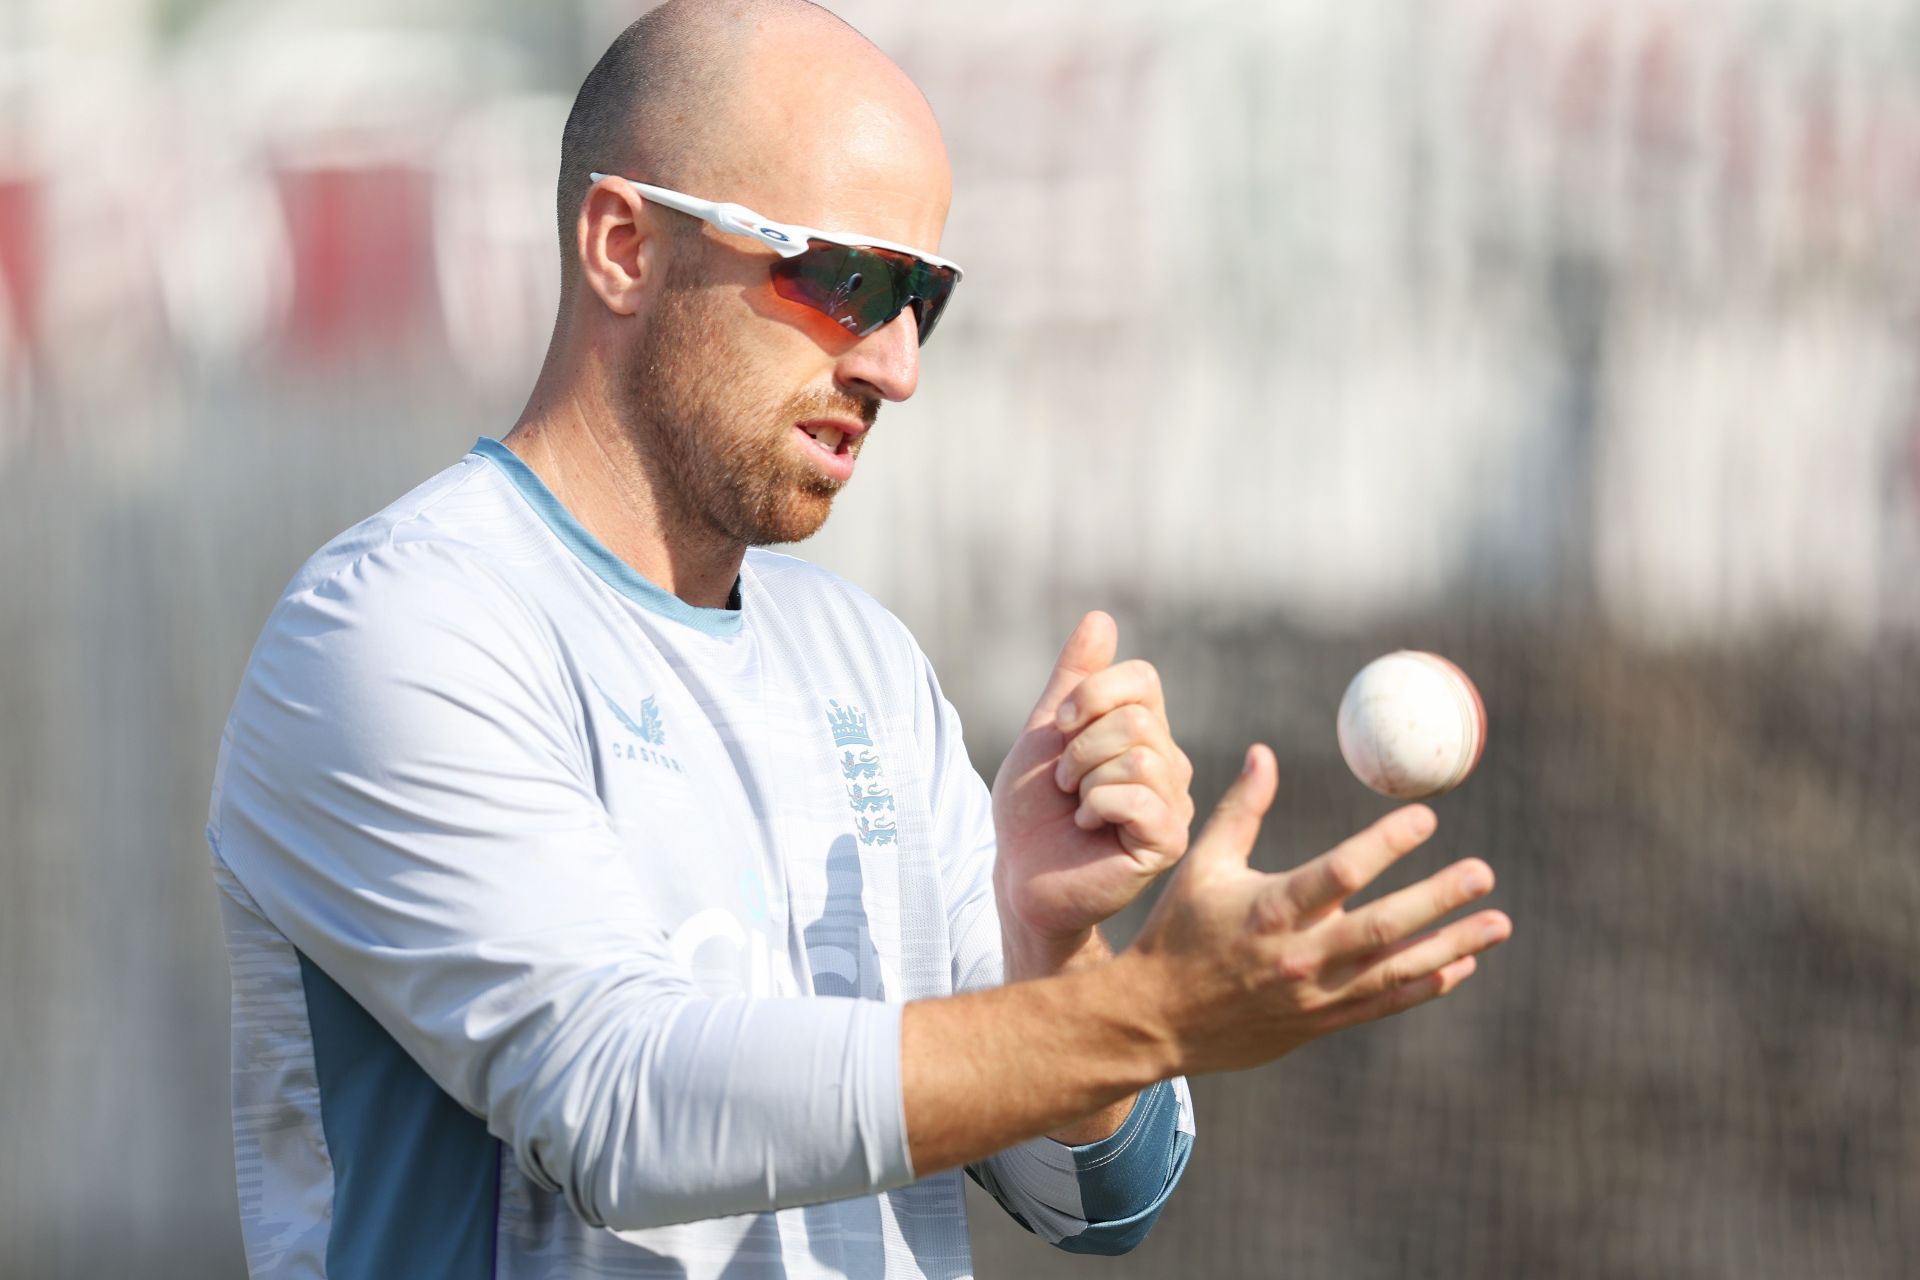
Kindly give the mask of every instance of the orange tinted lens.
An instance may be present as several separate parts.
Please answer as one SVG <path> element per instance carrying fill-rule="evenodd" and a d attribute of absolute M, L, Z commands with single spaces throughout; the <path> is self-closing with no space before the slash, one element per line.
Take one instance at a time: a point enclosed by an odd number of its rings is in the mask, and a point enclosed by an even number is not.
<path fill-rule="evenodd" d="M 815 240 L 804 253 L 772 263 L 771 272 L 775 294 L 825 314 L 856 336 L 865 336 L 886 324 L 908 306 L 913 305 L 922 343 L 931 331 L 952 289 L 952 271 L 933 267 L 910 255 L 881 250 L 843 246 Z"/>

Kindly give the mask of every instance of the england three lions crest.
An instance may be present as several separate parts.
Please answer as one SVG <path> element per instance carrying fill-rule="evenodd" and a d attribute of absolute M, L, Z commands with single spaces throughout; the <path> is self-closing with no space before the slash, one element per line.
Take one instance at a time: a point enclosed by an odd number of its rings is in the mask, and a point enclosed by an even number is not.
<path fill-rule="evenodd" d="M 866 715 L 856 706 L 829 699 L 826 705 L 826 720 L 832 734 L 856 834 L 863 846 L 894 845 L 897 838 L 894 797 L 885 777 L 884 763 L 875 750 Z"/>

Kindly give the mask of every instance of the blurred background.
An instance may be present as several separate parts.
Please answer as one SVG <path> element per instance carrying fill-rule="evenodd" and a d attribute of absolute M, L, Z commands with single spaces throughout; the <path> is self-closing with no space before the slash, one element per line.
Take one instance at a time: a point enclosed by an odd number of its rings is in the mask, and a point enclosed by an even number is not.
<path fill-rule="evenodd" d="M 1493 862 L 1517 936 L 1449 1003 L 1319 1044 L 1263 1070 L 1195 1082 L 1201 1144 L 1184 1186 L 1140 1251 L 1117 1261 L 1056 1255 L 975 1199 L 981 1277 L 1892 1277 L 1920 1272 L 1920 0 L 974 0 L 830 2 L 917 77 L 946 127 L 958 185 L 945 251 L 969 271 L 911 404 L 889 408 L 832 523 L 802 550 L 888 602 L 935 660 L 989 778 L 1071 623 L 1089 606 L 1117 613 L 1125 652 L 1157 661 L 1208 806 L 1252 739 L 1276 745 L 1284 779 L 1259 862 L 1291 866 L 1384 810 L 1340 765 L 1332 719 L 1347 678 L 1385 649 L 1440 649 L 1478 678 L 1492 719 L 1489 752 L 1407 879 L 1469 852 Z M 551 206 L 560 125 L 583 72 L 642 3 L 485 0 L 0 0 L 0 1277 L 242 1276 L 228 1130 L 226 964 L 201 832 L 218 733 L 251 643 L 284 581 L 323 540 L 512 424 L 543 350 L 558 290 Z"/>

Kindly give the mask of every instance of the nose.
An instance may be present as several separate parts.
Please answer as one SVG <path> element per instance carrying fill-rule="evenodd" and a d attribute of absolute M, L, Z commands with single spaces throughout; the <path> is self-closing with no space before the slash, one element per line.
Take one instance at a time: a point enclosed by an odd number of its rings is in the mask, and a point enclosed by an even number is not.
<path fill-rule="evenodd" d="M 835 379 L 840 388 L 852 394 L 902 402 L 913 394 L 917 386 L 919 359 L 919 338 L 913 309 L 908 307 L 886 324 L 857 341 L 842 354 L 835 366 Z"/>

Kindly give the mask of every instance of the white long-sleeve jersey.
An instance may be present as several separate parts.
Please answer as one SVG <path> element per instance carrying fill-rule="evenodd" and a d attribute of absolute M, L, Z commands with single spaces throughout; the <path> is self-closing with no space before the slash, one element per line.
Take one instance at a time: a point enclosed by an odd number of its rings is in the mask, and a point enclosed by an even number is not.
<path fill-rule="evenodd" d="M 255 1277 L 523 1280 L 532 1277 L 968 1276 L 971 1270 L 959 1173 L 916 1179 L 908 1155 L 900 1085 L 900 1005 L 1002 981 L 989 794 L 965 756 L 958 719 L 906 628 L 856 587 L 795 558 L 750 551 L 729 609 L 694 608 L 643 579 L 591 536 L 509 449 L 484 438 L 464 459 L 320 550 L 285 590 L 254 649 L 221 743 L 207 828 L 232 966 L 234 1131 L 245 1248 Z M 1147 1090 L 1119 1134 L 1084 1148 L 1035 1139 L 969 1170 L 1021 1224 L 1063 1249 L 1114 1253 L 1140 1240 L 1186 1164 L 1194 1130 L 1184 1081 Z"/>

